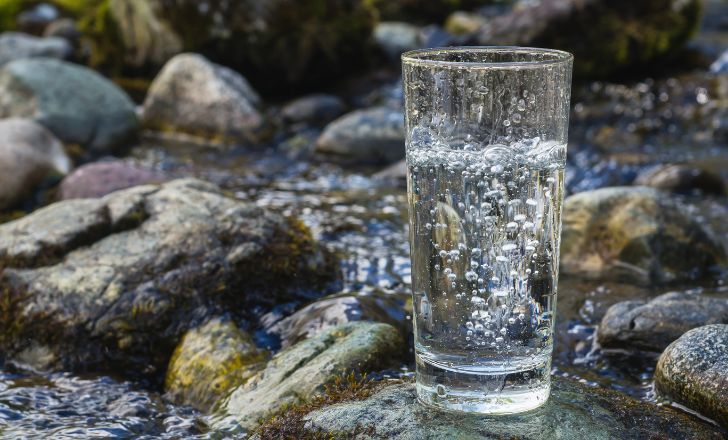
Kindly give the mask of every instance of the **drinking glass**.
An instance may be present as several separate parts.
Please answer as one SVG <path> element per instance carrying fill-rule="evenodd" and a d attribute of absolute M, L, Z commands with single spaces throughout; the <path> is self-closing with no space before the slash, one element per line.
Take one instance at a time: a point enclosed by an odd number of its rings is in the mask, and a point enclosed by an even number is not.
<path fill-rule="evenodd" d="M 406 114 L 406 152 L 416 359 L 416 388 L 420 402 L 449 410 L 505 415 L 530 410 L 545 403 L 550 393 L 550 375 L 559 260 L 559 249 L 573 55 L 562 51 L 519 47 L 457 47 L 411 51 L 402 56 Z"/>

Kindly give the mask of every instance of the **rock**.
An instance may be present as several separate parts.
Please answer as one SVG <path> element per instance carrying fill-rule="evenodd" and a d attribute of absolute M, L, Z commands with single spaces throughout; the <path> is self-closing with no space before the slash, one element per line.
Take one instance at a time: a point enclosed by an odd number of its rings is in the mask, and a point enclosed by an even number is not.
<path fill-rule="evenodd" d="M 0 117 L 21 117 L 32 118 L 43 125 L 65 143 L 78 144 L 84 147 L 92 154 L 103 154 L 123 148 L 136 134 L 138 127 L 134 103 L 122 90 L 97 73 L 87 68 L 57 60 L 42 58 L 32 58 L 10 62 L 0 69 Z"/>
<path fill-rule="evenodd" d="M 255 373 L 264 368 L 269 356 L 265 350 L 258 349 L 249 335 L 241 330 L 231 321 L 214 318 L 203 325 L 187 332 L 176 349 L 170 361 L 166 376 L 165 385 L 166 397 L 177 404 L 189 405 L 206 412 L 226 392 L 248 381 Z"/>
<path fill-rule="evenodd" d="M 335 435 L 344 437 L 356 433 L 358 439 L 488 439 L 512 438 L 527 439 L 595 439 L 636 438 L 686 438 L 719 439 L 723 434 L 720 429 L 711 424 L 669 407 L 659 407 L 650 403 L 633 399 L 615 391 L 587 386 L 572 379 L 553 377 L 552 396 L 544 406 L 522 414 L 492 417 L 436 411 L 417 403 L 414 384 L 408 383 L 389 385 L 365 400 L 342 403 L 318 409 L 305 416 L 305 431 L 298 436 L 303 437 L 308 433 L 316 432 L 321 436 Z"/>
<path fill-rule="evenodd" d="M 67 40 L 56 37 L 41 38 L 17 32 L 5 32 L 0 35 L 0 66 L 19 59 L 39 57 L 45 57 L 63 59 L 69 58 L 73 54 L 73 49 L 71 45 Z"/>
<path fill-rule="evenodd" d="M 30 120 L 11 118 L 0 120 L 0 209 L 8 208 L 22 201 L 48 174 L 55 173 L 65 174 L 71 169 L 71 162 L 59 141 L 53 135 L 40 125 Z"/>
<path fill-rule="evenodd" d="M 575 57 L 574 71 L 577 76 L 600 77 L 640 66 L 645 66 L 655 59 L 671 54 L 685 43 L 697 28 L 701 17 L 701 0 L 659 0 L 647 2 L 615 2 L 604 0 L 542 0 L 522 7 L 514 8 L 511 13 L 489 20 L 485 26 L 478 31 L 476 42 L 481 45 L 512 45 L 555 48 L 572 52 Z"/>
<path fill-rule="evenodd" d="M 295 344 L 305 339 L 313 337 L 328 329 L 351 322 L 362 321 L 369 321 L 387 323 L 400 330 L 403 335 L 406 333 L 404 303 L 401 297 L 399 301 L 392 295 L 350 295 L 336 295 L 319 300 L 307 306 L 272 326 L 267 332 L 278 336 L 281 340 L 281 346 L 285 348 Z"/>
<path fill-rule="evenodd" d="M 142 123 L 145 128 L 163 131 L 177 131 L 226 143 L 244 140 L 255 140 L 255 131 L 261 127 L 263 120 L 255 107 L 259 104 L 260 98 L 243 77 L 230 69 L 210 62 L 199 54 L 180 54 L 170 60 L 151 84 L 143 107 Z"/>
<path fill-rule="evenodd" d="M 406 185 L 407 165 L 405 159 L 395 163 L 378 172 L 372 176 L 375 180 L 388 181 L 392 181 L 396 182 L 401 185 Z"/>
<path fill-rule="evenodd" d="M 647 169 L 638 175 L 634 183 L 636 185 L 641 185 L 681 194 L 690 194 L 696 191 L 706 194 L 725 195 L 725 186 L 722 178 L 718 175 L 708 170 L 684 165 L 679 165 L 671 164 L 669 165 L 662 165 Z"/>
<path fill-rule="evenodd" d="M 314 94 L 295 99 L 284 106 L 281 111 L 283 118 L 287 121 L 296 123 L 301 122 L 329 122 L 342 114 L 344 110 L 345 106 L 344 102 L 339 98 L 333 95 L 319 94 Z"/>
<path fill-rule="evenodd" d="M 33 8 L 21 12 L 17 17 L 17 29 L 33 34 L 41 34 L 48 24 L 59 17 L 60 14 L 58 10 L 54 5 L 46 3 L 36 4 Z"/>
<path fill-rule="evenodd" d="M 454 35 L 461 35 L 472 34 L 482 27 L 486 25 L 486 19 L 479 14 L 462 11 L 456 11 L 449 16 L 446 20 L 444 27 L 446 31 Z"/>
<path fill-rule="evenodd" d="M 382 19 L 385 20 L 401 20 L 410 22 L 439 23 L 449 14 L 459 10 L 472 10 L 483 5 L 485 3 L 489 3 L 482 0 L 374 0 L 373 2 L 376 6 Z"/>
<path fill-rule="evenodd" d="M 95 198 L 104 196 L 115 191 L 149 183 L 158 183 L 168 179 L 160 172 L 139 167 L 120 160 L 109 160 L 87 164 L 76 169 L 61 182 L 58 193 L 58 199 L 62 200 L 80 198 Z"/>
<path fill-rule="evenodd" d="M 714 298 L 685 293 L 671 292 L 662 295 L 648 302 L 642 301 L 628 301 L 617 303 L 608 309 L 599 326 L 598 335 L 599 343 L 604 347 L 634 348 L 659 352 L 690 329 L 708 324 L 728 324 L 728 301 L 724 299 Z"/>
<path fill-rule="evenodd" d="M 64 39 L 71 43 L 74 47 L 78 45 L 81 37 L 81 33 L 73 20 L 68 18 L 61 18 L 48 24 L 43 33 L 43 37 L 48 38 L 55 37 Z"/>
<path fill-rule="evenodd" d="M 715 420 L 728 430 L 728 325 L 715 324 L 701 327 L 688 331 L 665 350 L 659 359 L 655 373 L 655 385 L 658 393 Z"/>
<path fill-rule="evenodd" d="M 374 107 L 368 109 L 358 110 L 344 115 L 329 124 L 316 142 L 316 151 L 319 152 L 338 156 L 345 160 L 370 162 L 391 162 L 404 158 L 404 119 L 401 111 L 383 107 Z"/>
<path fill-rule="evenodd" d="M 232 318 L 249 319 L 253 309 L 291 300 L 325 287 L 337 274 L 333 260 L 315 243 L 306 227 L 296 219 L 281 216 L 224 195 L 216 186 L 189 178 L 158 185 L 141 186 L 115 192 L 101 199 L 79 199 L 57 202 L 0 228 L 0 322 L 0 349 L 8 359 L 20 359 L 40 369 L 76 371 L 112 371 L 131 376 L 157 377 L 167 366 L 173 350 L 185 332 L 224 310 L 232 313 Z M 41 352 L 45 356 L 28 356 Z"/>
<path fill-rule="evenodd" d="M 561 269 L 563 273 L 574 274 L 593 279 L 623 279 L 641 283 L 661 283 L 682 280 L 690 280 L 708 276 L 714 266 L 725 264 L 726 255 L 721 243 L 699 223 L 687 214 L 685 208 L 665 193 L 651 188 L 643 187 L 610 187 L 576 194 L 567 198 L 564 203 L 561 242 Z"/>
<path fill-rule="evenodd" d="M 420 28 L 411 24 L 402 22 L 380 22 L 374 29 L 373 37 L 376 43 L 385 55 L 392 61 L 399 62 L 401 54 L 407 51 L 417 49 L 423 47 L 420 35 Z"/>
<path fill-rule="evenodd" d="M 314 338 L 303 341 L 279 353 L 270 361 L 265 369 L 221 401 L 213 417 L 213 427 L 229 425 L 228 419 L 234 419 L 245 431 L 255 427 L 261 418 L 287 405 L 294 404 L 323 392 L 326 385 L 333 383 L 336 378 L 352 372 L 362 373 L 393 365 L 405 351 L 404 342 L 398 331 L 387 324 L 358 322 L 330 329 Z"/>
<path fill-rule="evenodd" d="M 723 74 L 728 73 L 728 50 L 725 50 L 710 66 L 710 72 L 717 74 Z"/>

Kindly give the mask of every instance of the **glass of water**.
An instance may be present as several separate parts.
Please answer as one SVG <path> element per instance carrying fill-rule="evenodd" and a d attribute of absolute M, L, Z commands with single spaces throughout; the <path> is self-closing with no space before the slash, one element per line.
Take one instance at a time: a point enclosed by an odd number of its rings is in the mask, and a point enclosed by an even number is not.
<path fill-rule="evenodd" d="M 557 50 L 511 47 L 457 47 L 412 51 L 402 55 L 406 113 L 406 152 L 414 308 L 418 399 L 424 403 L 449 410 L 508 415 L 544 405 L 550 393 L 550 375 L 559 260 L 559 246 L 573 55 Z"/>

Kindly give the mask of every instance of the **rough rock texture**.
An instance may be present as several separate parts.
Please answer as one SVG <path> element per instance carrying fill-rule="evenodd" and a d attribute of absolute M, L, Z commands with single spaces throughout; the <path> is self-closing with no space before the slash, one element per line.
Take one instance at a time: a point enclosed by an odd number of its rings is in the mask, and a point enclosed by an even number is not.
<path fill-rule="evenodd" d="M 248 381 L 255 373 L 264 368 L 269 355 L 265 350 L 258 349 L 249 335 L 239 329 L 232 321 L 215 318 L 200 326 L 187 332 L 176 349 L 170 361 L 166 376 L 165 385 L 166 397 L 178 404 L 190 405 L 205 412 L 227 391 Z"/>
<path fill-rule="evenodd" d="M 717 324 L 700 327 L 687 332 L 667 348 L 659 358 L 655 374 L 655 385 L 658 393 L 714 419 L 728 430 L 728 325 Z"/>
<path fill-rule="evenodd" d="M 371 162 L 392 162 L 404 157 L 404 142 L 405 136 L 403 112 L 385 107 L 374 107 L 367 109 L 354 111 L 339 118 L 328 125 L 316 142 L 316 148 L 318 152 L 339 156 L 345 160 Z"/>
<path fill-rule="evenodd" d="M 54 172 L 62 174 L 68 173 L 72 165 L 61 144 L 51 133 L 42 126 L 30 120 L 13 118 L 0 120 L 0 209 L 8 208 L 20 202 L 26 196 L 49 174 Z"/>
<path fill-rule="evenodd" d="M 5 32 L 0 35 L 0 66 L 14 60 L 26 58 L 41 57 L 45 57 L 63 59 L 70 57 L 73 52 L 73 48 L 67 40 L 57 37 L 41 38 L 17 32 Z"/>
<path fill-rule="evenodd" d="M 46 127 L 64 143 L 78 144 L 96 154 L 106 153 L 125 146 L 128 141 L 135 136 L 138 126 L 134 104 L 122 90 L 94 71 L 77 65 L 46 58 L 31 58 L 10 62 L 0 69 L 0 117 L 19 117 L 32 118 Z"/>
<path fill-rule="evenodd" d="M 591 278 L 622 278 L 643 283 L 693 279 L 708 276 L 711 267 L 726 263 L 726 255 L 721 243 L 686 213 L 675 200 L 665 193 L 651 188 L 641 187 L 612 187 L 579 193 L 567 198 L 564 202 L 560 268 L 563 272 Z"/>
<path fill-rule="evenodd" d="M 180 54 L 170 60 L 155 79 L 150 87 L 143 108 L 142 124 L 145 128 L 163 131 L 176 131 L 224 142 L 233 142 L 241 140 L 254 140 L 255 131 L 264 122 L 255 107 L 260 102 L 260 98 L 243 77 L 232 70 L 210 62 L 202 56 L 195 54 Z"/>
<path fill-rule="evenodd" d="M 61 182 L 58 192 L 58 199 L 91 198 L 101 197 L 115 191 L 149 183 L 159 183 L 168 179 L 161 172 L 139 167 L 120 160 L 106 160 L 84 165 L 76 169 Z"/>
<path fill-rule="evenodd" d="M 690 329 L 708 324 L 728 324 L 728 299 L 706 297 L 693 294 L 670 292 L 662 295 L 648 302 L 642 301 L 628 301 L 617 303 L 608 309 L 599 326 L 598 339 L 602 346 L 607 347 L 635 348 L 659 352 Z"/>
<path fill-rule="evenodd" d="M 682 165 L 669 164 L 650 168 L 640 173 L 636 178 L 634 184 L 639 185 L 648 186 L 667 191 L 684 194 L 690 194 L 696 191 L 706 194 L 725 195 L 725 184 L 720 176 L 710 170 Z"/>
<path fill-rule="evenodd" d="M 639 401 L 613 391 L 588 387 L 574 380 L 554 377 L 551 398 L 542 408 L 519 415 L 488 417 L 434 411 L 417 403 L 414 385 L 410 383 L 389 386 L 365 400 L 338 404 L 323 408 L 308 414 L 306 427 L 311 433 L 320 430 L 321 439 L 333 435 L 344 437 L 349 433 L 357 432 L 356 439 L 496 439 L 513 438 L 534 440 L 547 439 L 592 440 L 626 438 L 686 438 L 723 439 L 723 432 L 714 426 L 674 409 Z"/>
<path fill-rule="evenodd" d="M 328 122 L 339 116 L 343 113 L 345 106 L 344 102 L 336 96 L 323 94 L 314 94 L 295 99 L 287 104 L 282 108 L 281 113 L 284 119 L 289 122 Z"/>
<path fill-rule="evenodd" d="M 289 404 L 297 403 L 324 391 L 325 385 L 330 384 L 337 378 L 352 372 L 362 373 L 393 365 L 400 359 L 405 350 L 403 338 L 397 330 L 387 324 L 358 322 L 330 329 L 314 338 L 303 341 L 277 354 L 262 372 L 234 391 L 227 397 L 221 401 L 215 414 L 213 426 L 225 426 L 229 419 L 235 420 L 243 429 L 248 430 L 254 428 L 262 417 Z"/>
<path fill-rule="evenodd" d="M 58 202 L 20 219 L 0 226 L 0 304 L 0 349 L 9 358 L 41 368 L 72 370 L 117 371 L 133 375 L 153 375 L 164 370 L 179 339 L 188 329 L 225 310 L 244 317 L 255 306 L 266 306 L 296 298 L 298 293 L 311 293 L 333 278 L 335 270 L 329 258 L 315 243 L 306 227 L 294 219 L 288 219 L 223 195 L 216 186 L 192 179 L 182 179 L 159 186 L 149 185 L 118 191 L 100 199 L 80 199 Z"/>

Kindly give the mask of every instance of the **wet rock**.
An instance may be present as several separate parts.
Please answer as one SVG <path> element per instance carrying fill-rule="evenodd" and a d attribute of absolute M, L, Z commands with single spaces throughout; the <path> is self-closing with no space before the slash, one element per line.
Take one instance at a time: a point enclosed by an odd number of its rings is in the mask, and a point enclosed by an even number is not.
<path fill-rule="evenodd" d="M 63 59 L 69 58 L 73 54 L 73 49 L 70 43 L 65 39 L 54 37 L 42 38 L 18 32 L 5 32 L 0 35 L 0 66 L 15 60 L 27 58 L 44 57 Z"/>
<path fill-rule="evenodd" d="M 299 122 L 329 122 L 342 114 L 344 110 L 345 106 L 344 102 L 339 98 L 333 95 L 321 94 L 314 94 L 295 99 L 284 106 L 281 111 L 283 118 L 287 121 L 296 123 Z"/>
<path fill-rule="evenodd" d="M 316 151 L 340 157 L 345 160 L 371 162 L 391 162 L 404 158 L 404 123 L 402 111 L 381 107 L 375 107 L 349 113 L 330 123 L 318 139 L 316 145 Z"/>
<path fill-rule="evenodd" d="M 66 174 L 72 165 L 61 144 L 51 133 L 42 126 L 30 120 L 11 118 L 0 120 L 0 209 L 8 208 L 22 201 L 48 175 L 52 173 Z"/>
<path fill-rule="evenodd" d="M 634 183 L 636 185 L 641 185 L 681 194 L 690 194 L 696 191 L 705 194 L 725 195 L 725 186 L 722 178 L 718 175 L 706 169 L 681 165 L 670 164 L 672 165 L 663 165 L 651 168 L 644 171 L 638 175 Z"/>
<path fill-rule="evenodd" d="M 608 309 L 599 326 L 598 339 L 602 347 L 634 348 L 659 352 L 690 329 L 708 324 L 728 324 L 728 301 L 724 299 L 714 298 L 685 293 L 671 292 L 662 295 L 648 302 L 642 301 L 628 301 L 617 303 Z"/>
<path fill-rule="evenodd" d="M 454 35 L 470 34 L 475 32 L 486 24 L 486 18 L 479 14 L 462 11 L 457 11 L 448 16 L 444 26 L 446 31 Z"/>
<path fill-rule="evenodd" d="M 45 28 L 49 23 L 58 18 L 60 14 L 58 9 L 54 5 L 46 3 L 40 3 L 29 9 L 22 11 L 17 17 L 17 26 L 20 30 L 34 34 L 41 34 Z"/>
<path fill-rule="evenodd" d="M 725 50 L 710 66 L 710 72 L 717 74 L 723 74 L 728 73 L 728 50 Z"/>
<path fill-rule="evenodd" d="M 404 342 L 398 331 L 387 324 L 358 322 L 330 329 L 314 338 L 303 341 L 277 354 L 262 372 L 234 391 L 226 398 L 221 401 L 213 420 L 213 426 L 226 426 L 229 419 L 233 419 L 244 429 L 249 430 L 255 427 L 260 419 L 286 405 L 293 404 L 312 397 L 323 392 L 326 385 L 332 383 L 336 378 L 352 372 L 363 373 L 396 364 L 404 351 Z"/>
<path fill-rule="evenodd" d="M 167 180 L 166 176 L 159 172 L 130 164 L 120 160 L 109 160 L 87 164 L 76 169 L 61 182 L 58 193 L 58 198 L 62 200 L 80 198 L 95 198 L 104 196 L 115 191 L 149 183 L 157 183 Z"/>
<path fill-rule="evenodd" d="M 239 318 L 251 318 L 245 314 L 254 308 L 292 300 L 322 288 L 337 272 L 329 256 L 314 242 L 307 228 L 299 222 L 225 196 L 213 185 L 190 178 L 159 185 L 140 186 L 113 193 L 101 199 L 76 199 L 55 203 L 16 221 L 0 225 L 0 305 L 0 348 L 9 359 L 19 359 L 41 369 L 111 371 L 154 378 L 165 369 L 177 343 L 187 330 L 224 310 Z"/>
<path fill-rule="evenodd" d="M 563 211 L 563 226 L 561 240 L 561 270 L 565 273 L 596 279 L 623 279 L 641 283 L 658 283 L 694 279 L 709 276 L 713 267 L 726 263 L 725 251 L 719 241 L 699 223 L 686 213 L 686 209 L 663 192 L 648 187 L 613 187 L 579 193 L 565 199 Z"/>
<path fill-rule="evenodd" d="M 166 397 L 178 404 L 189 405 L 206 412 L 226 391 L 245 383 L 256 373 L 264 367 L 270 355 L 264 350 L 258 349 L 249 335 L 242 331 L 231 321 L 215 318 L 202 325 L 187 332 L 174 352 L 166 374 L 165 387 Z"/>
<path fill-rule="evenodd" d="M 145 128 L 162 131 L 176 131 L 219 141 L 224 143 L 255 139 L 255 131 L 264 123 L 256 108 L 261 100 L 243 76 L 228 68 L 212 63 L 202 56 L 195 54 L 182 54 L 174 57 L 167 63 L 151 85 L 143 107 L 142 123 Z"/>
<path fill-rule="evenodd" d="M 126 146 L 128 141 L 136 135 L 138 125 L 134 104 L 122 90 L 94 71 L 77 65 L 46 58 L 31 58 L 10 62 L 0 69 L 0 117 L 21 117 L 32 118 L 43 125 L 65 143 L 82 145 L 92 154 L 103 154 Z"/>
<path fill-rule="evenodd" d="M 395 182 L 401 185 L 406 185 L 406 181 L 407 165 L 404 159 L 389 166 L 373 175 L 373 178 L 377 180 Z"/>
<path fill-rule="evenodd" d="M 420 28 L 411 24 L 402 22 L 381 22 L 375 27 L 373 35 L 376 43 L 385 55 L 390 59 L 398 62 L 402 53 L 422 47 L 423 42 L 420 33 Z"/>
<path fill-rule="evenodd" d="M 78 46 L 81 37 L 81 33 L 73 20 L 68 18 L 61 18 L 48 24 L 43 33 L 43 36 L 47 38 L 53 37 L 66 39 L 74 47 Z"/>
<path fill-rule="evenodd" d="M 713 419 L 728 429 L 728 325 L 717 324 L 700 327 L 687 332 L 667 348 L 659 358 L 655 374 L 655 385 L 658 393 Z"/>
<path fill-rule="evenodd" d="M 570 439 L 658 438 L 665 436 L 669 438 L 692 438 L 721 439 L 723 432 L 718 428 L 674 409 L 636 400 L 614 391 L 586 386 L 574 380 L 554 377 L 551 397 L 544 406 L 520 415 L 489 417 L 434 411 L 417 403 L 414 383 L 389 385 L 365 400 L 338 404 L 314 411 L 305 416 L 307 432 L 318 432 L 324 436 L 359 433 L 356 437 L 364 439 L 385 438 L 391 439 L 502 438 L 542 439 L 547 438 Z"/>

